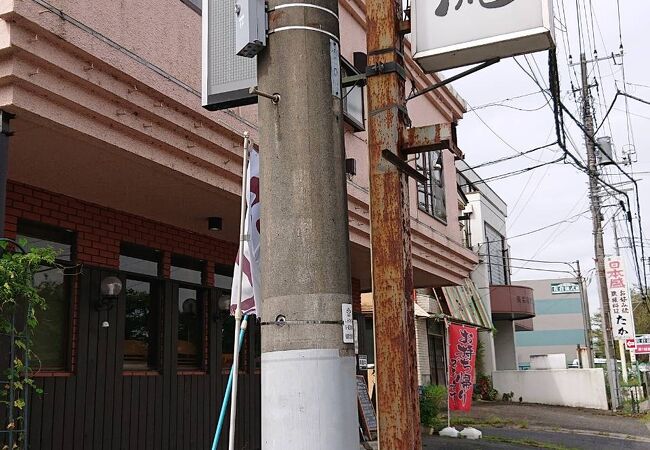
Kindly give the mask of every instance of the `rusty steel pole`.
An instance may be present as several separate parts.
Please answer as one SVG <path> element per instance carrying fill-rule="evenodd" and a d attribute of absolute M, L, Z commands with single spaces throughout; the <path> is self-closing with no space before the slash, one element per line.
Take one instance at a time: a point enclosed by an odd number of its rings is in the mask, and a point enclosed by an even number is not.
<path fill-rule="evenodd" d="M 403 37 L 400 33 L 402 8 L 399 0 L 366 0 L 368 69 L 367 74 L 368 121 L 368 141 L 370 172 L 371 251 L 372 255 L 372 287 L 374 303 L 374 324 L 379 448 L 384 450 L 403 449 L 420 449 L 421 445 L 415 339 L 409 202 L 407 175 L 381 153 L 387 151 L 402 159 L 401 142 L 406 125 L 405 74 L 403 55 Z"/>

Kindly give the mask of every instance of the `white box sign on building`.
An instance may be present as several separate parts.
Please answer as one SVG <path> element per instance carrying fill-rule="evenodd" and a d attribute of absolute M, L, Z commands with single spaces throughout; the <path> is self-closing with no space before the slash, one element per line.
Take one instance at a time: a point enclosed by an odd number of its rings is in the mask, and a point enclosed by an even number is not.
<path fill-rule="evenodd" d="M 412 0 L 412 49 L 414 58 L 424 70 L 430 72 L 453 68 L 486 61 L 497 57 L 501 58 L 550 49 L 554 43 L 552 0 Z"/>
<path fill-rule="evenodd" d="M 605 273 L 610 311 L 610 318 L 613 335 L 615 340 L 635 339 L 635 330 L 632 304 L 628 289 L 623 258 L 617 256 L 605 258 Z"/>

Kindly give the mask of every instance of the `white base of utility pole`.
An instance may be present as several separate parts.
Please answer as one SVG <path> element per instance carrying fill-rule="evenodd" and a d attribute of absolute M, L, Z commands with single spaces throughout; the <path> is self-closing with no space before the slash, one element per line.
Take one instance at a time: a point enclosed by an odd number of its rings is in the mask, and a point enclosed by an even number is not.
<path fill-rule="evenodd" d="M 313 450 L 357 450 L 359 446 L 358 417 L 356 408 L 346 407 L 351 402 L 356 402 L 355 356 L 340 357 L 338 349 L 307 349 L 301 350 L 278 351 L 263 354 L 261 379 L 262 393 L 262 409 L 265 417 L 262 421 L 262 449 L 267 450 L 308 449 Z M 265 390 L 265 386 L 283 386 L 283 389 Z"/>

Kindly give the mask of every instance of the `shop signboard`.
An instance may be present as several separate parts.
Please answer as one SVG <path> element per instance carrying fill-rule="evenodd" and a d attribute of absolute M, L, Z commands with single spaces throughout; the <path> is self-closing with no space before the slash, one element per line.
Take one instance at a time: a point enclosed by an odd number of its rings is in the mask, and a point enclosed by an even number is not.
<path fill-rule="evenodd" d="M 551 283 L 551 294 L 556 295 L 563 294 L 567 294 L 580 293 L 580 284 L 576 282 L 565 282 L 561 283 Z"/>
<path fill-rule="evenodd" d="M 647 335 L 642 335 L 636 336 L 636 343 L 635 354 L 637 355 L 650 354 L 650 334 L 645 334 Z"/>
<path fill-rule="evenodd" d="M 412 47 L 413 57 L 425 71 L 430 72 L 459 67 L 496 58 L 502 58 L 550 49 L 554 44 L 552 0 L 412 0 Z"/>
<path fill-rule="evenodd" d="M 633 310 L 627 284 L 624 262 L 620 256 L 614 256 L 605 258 L 605 273 L 610 312 L 610 318 L 613 335 L 615 340 L 625 340 L 635 337 L 635 332 L 633 314 Z"/>

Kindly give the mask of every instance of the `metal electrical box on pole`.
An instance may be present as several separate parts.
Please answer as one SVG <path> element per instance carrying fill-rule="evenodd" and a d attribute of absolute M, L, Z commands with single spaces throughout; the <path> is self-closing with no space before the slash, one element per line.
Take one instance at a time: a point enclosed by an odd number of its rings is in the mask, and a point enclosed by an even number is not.
<path fill-rule="evenodd" d="M 235 48 L 236 54 L 243 57 L 252 58 L 262 50 L 266 44 L 266 28 L 265 24 L 266 20 L 265 5 L 264 0 L 236 0 L 234 9 L 235 19 Z"/>

